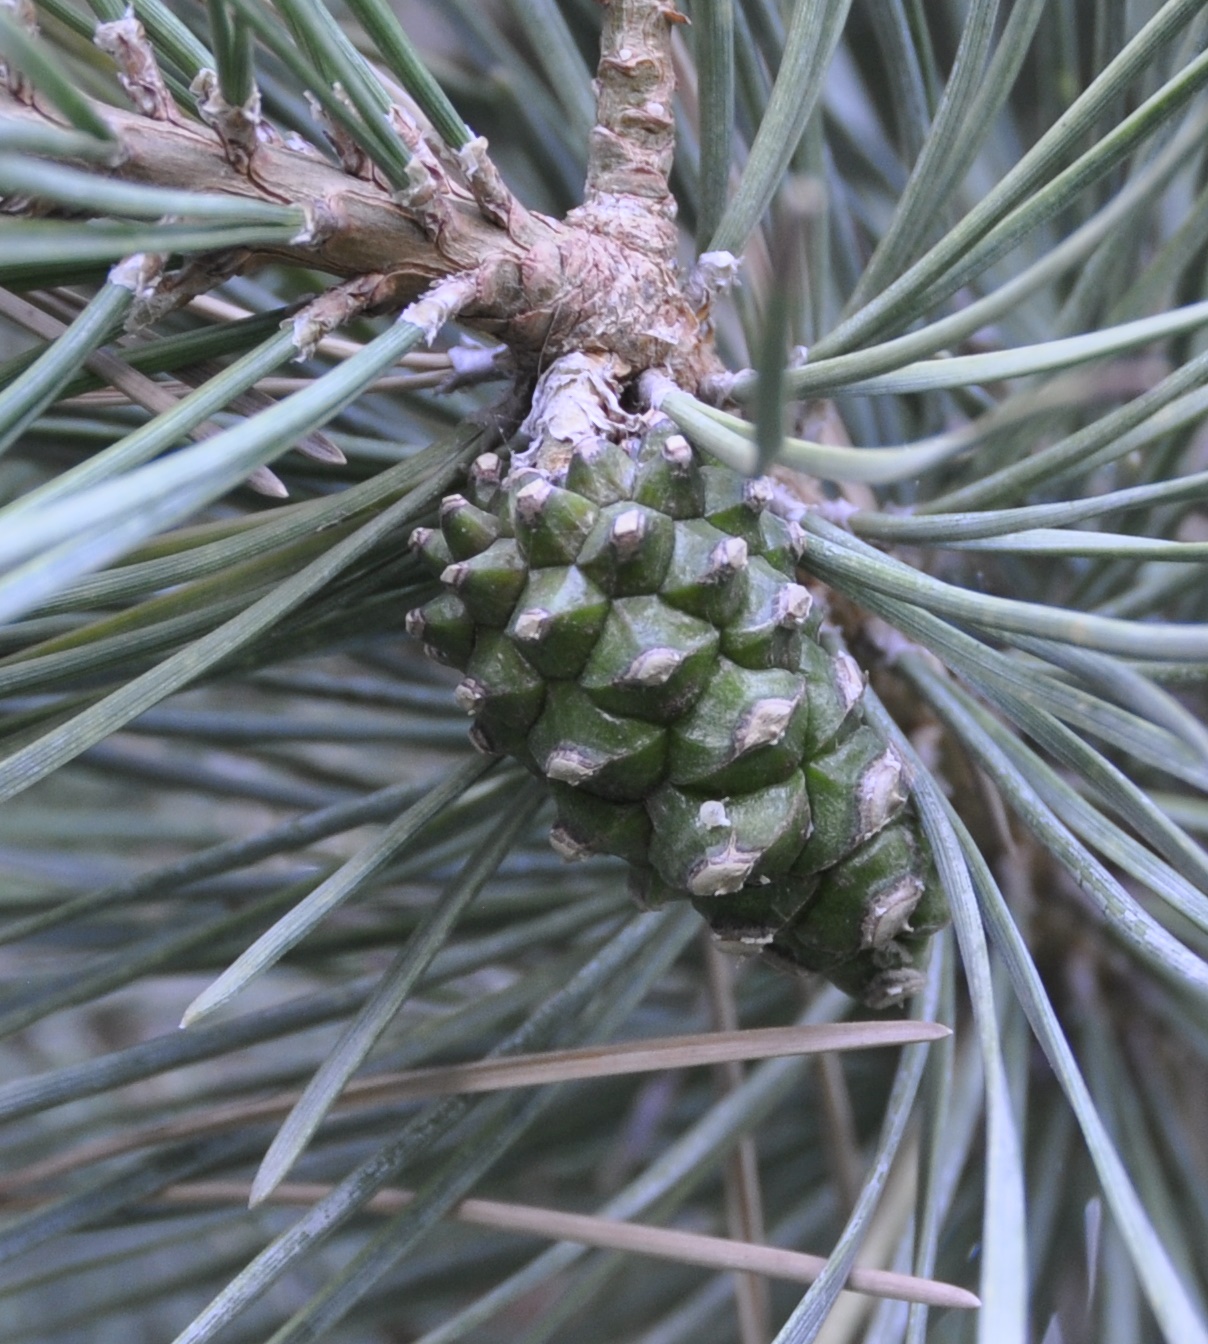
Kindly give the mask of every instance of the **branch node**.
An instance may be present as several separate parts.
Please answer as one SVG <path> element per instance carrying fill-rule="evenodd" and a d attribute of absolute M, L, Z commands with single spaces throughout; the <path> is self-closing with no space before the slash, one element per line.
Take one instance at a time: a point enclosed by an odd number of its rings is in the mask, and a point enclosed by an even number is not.
<path fill-rule="evenodd" d="M 359 144 L 340 126 L 330 118 L 323 105 L 309 89 L 302 91 L 313 118 L 322 129 L 332 147 L 335 151 L 341 167 L 347 175 L 365 181 L 376 182 L 371 161 Z M 332 89 L 338 96 L 344 97 L 342 88 L 337 82 Z"/>
<path fill-rule="evenodd" d="M 5 59 L 0 52 L 0 82 L 11 95 L 25 106 L 34 107 L 36 89 L 18 66 Z M 7 10 L 11 21 L 33 38 L 37 38 L 39 31 L 36 14 L 32 0 L 2 0 L 2 7 Z"/>
<path fill-rule="evenodd" d="M 729 251 L 720 250 L 702 253 L 694 265 L 685 285 L 685 296 L 699 312 L 709 307 L 716 296 L 727 292 L 737 284 L 742 261 Z"/>
<path fill-rule="evenodd" d="M 325 292 L 306 306 L 292 318 L 293 341 L 299 350 L 294 362 L 300 362 L 312 356 L 320 341 L 333 331 L 374 306 L 380 295 L 384 277 L 378 273 L 357 277 Z"/>
<path fill-rule="evenodd" d="M 408 306 L 401 315 L 401 319 L 418 327 L 423 331 L 426 344 L 431 345 L 443 326 L 457 316 L 476 296 L 478 285 L 478 269 L 442 279 L 430 287 L 421 298 Z"/>
<path fill-rule="evenodd" d="M 638 393 L 640 402 L 652 410 L 659 410 L 666 395 L 677 389 L 676 383 L 662 371 L 653 368 L 645 371 L 640 375 L 638 382 Z"/>
<path fill-rule="evenodd" d="M 207 293 L 241 270 L 252 254 L 247 248 L 232 248 L 190 257 L 176 271 L 166 272 L 160 269 L 153 273 L 148 269 L 144 286 L 138 291 L 125 323 L 127 331 L 137 331 L 154 326 L 165 316 L 188 303 L 197 295 Z"/>
<path fill-rule="evenodd" d="M 552 481 L 563 475 L 575 450 L 605 440 L 616 441 L 636 428 L 637 420 L 623 409 L 618 396 L 622 375 L 628 371 L 615 355 L 604 353 L 572 352 L 557 359 L 541 376 L 533 392 L 532 407 L 519 432 L 530 440 L 530 447 L 521 455 L 513 456 L 513 468 L 534 465 Z"/>
<path fill-rule="evenodd" d="M 114 59 L 119 81 L 136 110 L 153 120 L 180 123 L 181 118 L 159 68 L 154 49 L 132 8 L 121 19 L 100 24 L 95 28 L 93 44 Z"/>
<path fill-rule="evenodd" d="M 487 221 L 504 229 L 518 242 L 525 243 L 532 241 L 532 228 L 527 210 L 518 202 L 504 182 L 496 166 L 488 153 L 488 141 L 483 137 L 477 136 L 457 151 L 457 157 L 479 211 Z"/>
<path fill-rule="evenodd" d="M 406 148 L 411 159 L 419 162 L 432 177 L 435 190 L 446 195 L 454 190 L 446 166 L 446 160 L 451 160 L 452 156 L 441 154 L 441 146 L 433 144 L 412 111 L 394 101 L 389 108 L 389 120 L 392 127 Z"/>
<path fill-rule="evenodd" d="M 278 138 L 271 126 L 262 119 L 260 93 L 255 86 L 246 101 L 240 106 L 231 105 L 223 95 L 217 73 L 209 68 L 202 68 L 190 85 L 201 121 L 214 130 L 222 144 L 226 159 L 236 171 L 246 176 L 252 176 L 252 161 L 259 144 L 273 142 Z"/>
<path fill-rule="evenodd" d="M 697 397 L 710 405 L 721 407 L 731 400 L 737 376 L 729 370 L 721 369 L 706 376 L 701 382 L 697 390 Z"/>
<path fill-rule="evenodd" d="M 135 297 L 135 303 L 146 302 L 153 296 L 162 276 L 165 259 L 164 254 L 136 253 L 127 257 L 112 267 L 108 275 L 109 282 L 129 289 Z"/>
<path fill-rule="evenodd" d="M 319 247 L 329 238 L 334 236 L 341 224 L 340 214 L 327 199 L 318 198 L 302 204 L 305 221 L 303 227 L 290 241 L 291 246 L 304 247 Z"/>
<path fill-rule="evenodd" d="M 413 155 L 406 166 L 408 185 L 394 195 L 396 202 L 411 214 L 430 240 L 436 241 L 454 222 L 450 199 L 450 185 L 442 170 L 429 153 L 425 156 Z"/>

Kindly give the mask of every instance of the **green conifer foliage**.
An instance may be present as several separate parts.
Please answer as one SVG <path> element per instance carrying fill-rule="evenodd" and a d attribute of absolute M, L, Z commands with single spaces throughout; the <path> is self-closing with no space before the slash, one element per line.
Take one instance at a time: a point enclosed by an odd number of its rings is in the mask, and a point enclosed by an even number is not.
<path fill-rule="evenodd" d="M 6 1344 L 574 1342 L 578 1344 L 1208 1344 L 1208 860 L 1206 338 L 1208 16 L 1203 0 L 143 0 L 0 0 L 0 1332 Z"/>

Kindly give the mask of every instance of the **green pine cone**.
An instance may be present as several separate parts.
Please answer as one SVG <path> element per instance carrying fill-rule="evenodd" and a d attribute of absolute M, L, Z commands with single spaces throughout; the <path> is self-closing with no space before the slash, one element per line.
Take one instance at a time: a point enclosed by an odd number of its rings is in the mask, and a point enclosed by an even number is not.
<path fill-rule="evenodd" d="M 928 939 L 947 919 L 929 851 L 909 804 L 902 760 L 862 716 L 863 676 L 849 656 L 830 654 L 817 639 L 818 612 L 794 572 L 805 541 L 800 529 L 770 512 L 771 485 L 700 461 L 686 439 L 665 422 L 629 450 L 607 442 L 576 450 L 559 480 L 487 453 L 473 465 L 464 491 L 442 502 L 439 531 L 419 529 L 411 544 L 447 590 L 407 619 L 431 655 L 466 672 L 457 700 L 475 719 L 472 740 L 484 751 L 511 754 L 551 781 L 558 812 L 550 843 L 567 860 L 605 852 L 628 860 L 641 900 L 691 899 L 725 945 L 825 976 L 872 1007 L 888 1007 L 919 990 Z"/>

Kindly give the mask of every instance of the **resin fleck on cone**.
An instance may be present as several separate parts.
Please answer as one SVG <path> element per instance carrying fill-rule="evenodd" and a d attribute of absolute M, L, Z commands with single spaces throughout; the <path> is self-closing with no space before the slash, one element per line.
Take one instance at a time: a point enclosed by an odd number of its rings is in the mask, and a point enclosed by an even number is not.
<path fill-rule="evenodd" d="M 411 544 L 447 590 L 408 617 L 408 627 L 435 657 L 466 672 L 457 700 L 474 718 L 473 739 L 485 751 L 511 754 L 551 782 L 558 813 L 550 843 L 567 860 L 598 853 L 617 855 L 633 865 L 635 891 L 644 902 L 691 899 L 726 947 L 764 953 L 782 965 L 821 973 L 872 1007 L 886 1007 L 919 990 L 928 939 L 948 918 L 925 840 L 909 805 L 903 761 L 863 718 L 863 675 L 847 655 L 829 653 L 817 639 L 818 614 L 794 570 L 805 543 L 800 529 L 770 511 L 770 485 L 700 461 L 687 440 L 663 420 L 639 439 L 579 446 L 556 476 L 517 461 L 506 475 L 499 456 L 487 454 L 473 466 L 465 492 L 442 502 L 439 530 L 417 529 Z"/>

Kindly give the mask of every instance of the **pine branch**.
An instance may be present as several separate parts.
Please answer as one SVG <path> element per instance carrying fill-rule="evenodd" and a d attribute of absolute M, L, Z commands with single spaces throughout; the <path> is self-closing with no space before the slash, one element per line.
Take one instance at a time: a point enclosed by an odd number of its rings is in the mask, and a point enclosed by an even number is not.
<path fill-rule="evenodd" d="M 205 280 L 281 260 L 355 281 L 362 311 L 394 311 L 447 281 L 438 298 L 410 316 L 433 337 L 442 323 L 457 316 L 509 346 L 522 373 L 578 351 L 603 356 L 609 384 L 656 368 L 692 391 L 721 370 L 712 352 L 707 293 L 697 282 L 686 296 L 675 263 L 675 205 L 667 185 L 674 145 L 670 29 L 684 17 L 658 0 L 617 0 L 609 6 L 600 62 L 598 123 L 593 132 L 585 204 L 561 221 L 528 211 L 511 195 L 479 136 L 454 153 L 425 135 L 408 110 L 394 103 L 389 109 L 390 128 L 406 161 L 406 186 L 393 192 L 361 152 L 334 132 L 337 148 L 343 147 L 343 172 L 307 146 L 290 147 L 270 136 L 233 154 L 222 120 L 203 106 L 215 93 L 208 81 L 201 88 L 205 127 L 165 114 L 163 99 L 141 100 L 154 116 L 88 102 L 92 117 L 108 128 L 116 146 L 109 178 L 143 186 L 240 197 L 300 208 L 306 224 L 290 241 L 246 245 L 227 257 L 204 259 Z M 45 128 L 50 119 L 35 101 L 0 92 L 0 111 L 14 127 Z M 197 276 L 159 282 L 158 308 L 198 292 Z"/>

